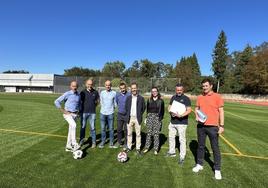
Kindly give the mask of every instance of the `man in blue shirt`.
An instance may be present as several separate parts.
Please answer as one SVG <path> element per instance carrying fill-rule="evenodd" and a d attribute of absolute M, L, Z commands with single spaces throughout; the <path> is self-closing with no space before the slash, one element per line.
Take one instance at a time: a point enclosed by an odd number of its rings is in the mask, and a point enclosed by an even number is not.
<path fill-rule="evenodd" d="M 118 144 L 121 148 L 122 147 L 125 145 L 125 147 L 127 147 L 126 145 L 127 129 L 126 124 L 127 126 L 126 117 L 126 112 L 125 108 L 126 98 L 131 95 L 128 91 L 127 93 L 126 85 L 125 83 L 121 83 L 119 87 L 120 91 L 116 96 L 116 102 L 118 106 L 117 123 L 117 136 Z M 124 129 L 124 134 L 125 138 L 123 141 L 123 131 Z"/>
<path fill-rule="evenodd" d="M 80 96 L 77 90 L 78 88 L 78 84 L 75 80 L 70 83 L 70 91 L 65 92 L 65 93 L 54 101 L 55 105 L 63 114 L 64 119 L 68 122 L 69 126 L 68 136 L 67 138 L 66 151 L 75 151 L 79 149 L 80 147 L 78 143 L 76 141 L 76 124 L 75 120 L 79 111 L 80 105 Z M 64 100 L 64 104 L 65 102 L 64 108 L 62 108 L 61 104 Z"/>
<path fill-rule="evenodd" d="M 84 145 L 83 144 L 85 140 L 85 132 L 87 121 L 88 120 L 90 124 L 90 131 L 92 140 L 92 144 L 91 147 L 94 148 L 96 147 L 96 132 L 95 128 L 96 114 L 96 107 L 98 104 L 99 100 L 99 96 L 98 91 L 96 91 L 93 87 L 93 81 L 90 79 L 89 78 L 86 82 L 86 89 L 85 89 L 80 93 L 81 99 L 81 112 L 80 110 L 81 116 L 81 120 L 80 139 L 80 145 Z"/>
<path fill-rule="evenodd" d="M 113 143 L 114 135 L 114 128 L 113 124 L 114 118 L 114 110 L 117 105 L 116 104 L 116 99 L 115 101 L 116 96 L 116 92 L 111 90 L 111 82 L 112 81 L 108 80 L 105 82 L 105 86 L 106 90 L 102 91 L 100 95 L 100 102 L 101 108 L 100 113 L 101 133 L 101 143 L 99 146 L 99 148 L 103 148 L 105 143 L 106 137 L 106 123 L 108 124 L 109 130 L 110 144 L 109 148 L 116 148 Z"/>

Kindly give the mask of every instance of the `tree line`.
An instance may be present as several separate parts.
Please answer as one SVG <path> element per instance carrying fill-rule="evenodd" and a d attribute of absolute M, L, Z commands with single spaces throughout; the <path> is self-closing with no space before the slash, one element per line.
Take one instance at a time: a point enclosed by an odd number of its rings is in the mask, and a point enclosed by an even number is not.
<path fill-rule="evenodd" d="M 248 43 L 242 51 L 233 51 L 229 55 L 227 45 L 227 39 L 225 33 L 222 31 L 219 36 L 218 40 L 213 51 L 212 57 L 213 57 L 212 69 L 214 73 L 214 80 L 219 82 L 220 92 L 225 93 L 253 94 L 268 94 L 268 42 L 264 42 L 258 46 L 252 47 Z"/>
<path fill-rule="evenodd" d="M 181 57 L 181 59 L 176 62 L 175 66 L 161 62 L 153 62 L 147 59 L 137 60 L 128 68 L 126 68 L 125 63 L 121 61 L 107 62 L 102 69 L 96 70 L 80 67 L 75 67 L 64 70 L 64 75 L 69 76 L 100 77 L 115 77 L 123 79 L 126 77 L 137 78 L 141 77 L 148 78 L 177 78 L 180 82 L 184 84 L 188 92 L 196 93 L 200 91 L 200 81 L 205 77 L 210 77 L 214 82 L 215 89 L 222 93 L 253 94 L 268 94 L 268 42 L 264 42 L 258 46 L 252 47 L 248 43 L 242 51 L 234 51 L 230 53 L 228 48 L 226 35 L 224 31 L 221 31 L 219 35 L 212 53 L 212 63 L 208 61 L 208 66 L 211 66 L 214 75 L 206 76 L 201 75 L 200 68 L 196 54 L 194 53 L 190 56 Z"/>
<path fill-rule="evenodd" d="M 130 67 L 127 68 L 124 62 L 118 61 L 106 62 L 102 69 L 97 70 L 77 66 L 64 70 L 64 75 L 67 76 L 95 77 L 100 77 L 115 78 L 123 80 L 126 78 L 145 78 L 149 79 L 156 78 L 175 78 L 185 86 L 187 92 L 196 93 L 200 92 L 200 81 L 205 77 L 209 77 L 214 81 L 214 85 L 220 93 L 256 94 L 268 94 L 268 42 L 264 42 L 258 46 L 252 47 L 248 43 L 242 51 L 234 51 L 230 53 L 229 52 L 227 41 L 227 37 L 224 31 L 221 31 L 219 35 L 212 53 L 212 62 L 207 62 L 207 66 L 210 66 L 213 72 L 213 75 L 207 76 L 201 75 L 200 67 L 198 61 L 198 59 L 195 53 L 189 56 L 185 56 L 178 60 L 175 65 L 162 62 L 153 62 L 148 59 L 135 60 Z M 30 73 L 24 70 L 14 71 L 10 70 L 2 73 Z"/>

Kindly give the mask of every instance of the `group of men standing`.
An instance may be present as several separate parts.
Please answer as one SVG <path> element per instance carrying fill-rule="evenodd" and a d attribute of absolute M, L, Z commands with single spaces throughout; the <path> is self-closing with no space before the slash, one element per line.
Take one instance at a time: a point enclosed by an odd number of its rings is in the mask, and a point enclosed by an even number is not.
<path fill-rule="evenodd" d="M 153 87 L 151 91 L 151 95 L 146 104 L 144 97 L 138 94 L 138 90 L 136 82 L 131 84 L 131 93 L 128 92 L 125 82 L 119 85 L 120 92 L 117 93 L 111 89 L 111 81 L 107 80 L 105 83 L 105 89 L 100 94 L 93 87 L 93 82 L 90 78 L 85 84 L 87 88 L 80 92 L 77 91 L 78 85 L 76 81 L 71 82 L 70 86 L 70 90 L 55 100 L 55 104 L 63 113 L 63 117 L 69 123 L 68 139 L 67 137 L 66 151 L 73 151 L 78 149 L 86 142 L 85 133 L 87 121 L 89 121 L 90 127 L 90 132 L 92 140 L 92 148 L 96 148 L 96 131 L 95 127 L 96 117 L 96 108 L 99 103 L 100 105 L 101 141 L 98 147 L 103 148 L 106 141 L 106 131 L 108 126 L 109 134 L 109 148 L 116 148 L 121 147 L 127 152 L 131 151 L 132 147 L 132 142 L 133 128 L 135 128 L 136 136 L 136 151 L 138 155 L 148 152 L 152 142 L 152 137 L 154 138 L 153 149 L 156 156 L 160 148 L 159 140 L 159 136 L 162 126 L 162 121 L 164 117 L 165 108 L 163 99 L 162 99 L 157 87 Z M 224 120 L 223 101 L 220 95 L 212 91 L 213 84 L 208 78 L 202 81 L 203 93 L 197 97 L 195 110 L 195 114 L 197 122 L 197 132 L 198 144 L 196 165 L 192 170 L 196 173 L 203 170 L 203 163 L 205 151 L 205 144 L 206 136 L 208 136 L 210 141 L 214 157 L 215 179 L 222 179 L 220 170 L 221 166 L 221 158 L 218 141 L 219 134 L 223 133 L 224 129 Z M 176 93 L 170 100 L 168 108 L 169 111 L 174 100 L 184 105 L 186 109 L 183 114 L 178 114 L 170 111 L 171 120 L 169 126 L 169 150 L 166 155 L 168 157 L 176 157 L 175 142 L 175 138 L 178 131 L 180 146 L 180 152 L 179 163 L 183 165 L 186 154 L 186 131 L 188 124 L 188 115 L 192 112 L 190 99 L 184 93 L 184 86 L 178 83 L 175 90 Z M 147 130 L 145 148 L 141 153 L 141 127 L 143 115 L 147 108 L 146 120 Z M 76 117 L 80 115 L 81 124 L 79 145 L 76 141 Z M 116 106 L 118 107 L 117 118 L 117 143 L 114 145 L 114 115 Z M 197 110 L 203 110 L 201 111 L 208 116 L 206 122 L 200 122 L 198 117 Z M 60 107 L 63 100 L 65 104 L 64 108 Z"/>
<path fill-rule="evenodd" d="M 100 113 L 101 135 L 101 142 L 98 147 L 103 149 L 106 141 L 106 130 L 108 127 L 109 133 L 109 148 L 114 148 L 123 147 L 125 151 L 130 151 L 132 146 L 132 129 L 135 128 L 136 136 L 136 147 L 137 153 L 141 154 L 140 150 L 141 142 L 141 131 L 142 117 L 146 107 L 144 98 L 138 94 L 137 83 L 131 83 L 131 93 L 128 92 L 125 82 L 119 85 L 120 92 L 117 93 L 111 89 L 111 81 L 107 80 L 105 83 L 105 89 L 99 94 L 93 87 L 93 81 L 90 79 L 85 82 L 86 88 L 79 93 L 78 90 L 78 85 L 76 81 L 71 82 L 70 86 L 70 90 L 55 100 L 55 104 L 63 113 L 64 118 L 72 129 L 69 128 L 69 134 L 72 135 L 72 139 L 67 138 L 66 151 L 76 150 L 77 148 L 85 143 L 85 133 L 87 122 L 90 124 L 90 132 L 92 140 L 92 148 L 96 148 L 96 129 L 95 125 L 96 119 L 96 108 L 99 103 L 100 105 Z M 75 139 L 75 128 L 76 126 L 75 121 L 78 115 L 80 115 L 81 124 L 79 145 Z M 114 145 L 114 115 L 116 106 L 118 107 L 117 118 L 117 143 Z M 65 108 L 61 107 L 61 102 L 65 102 Z M 124 133 L 125 137 L 123 140 L 123 134 Z"/>

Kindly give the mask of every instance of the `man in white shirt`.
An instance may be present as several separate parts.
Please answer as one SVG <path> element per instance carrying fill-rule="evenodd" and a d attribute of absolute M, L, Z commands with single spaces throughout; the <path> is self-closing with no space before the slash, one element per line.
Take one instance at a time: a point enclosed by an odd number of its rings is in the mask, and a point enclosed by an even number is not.
<path fill-rule="evenodd" d="M 131 86 L 131 93 L 132 95 L 127 97 L 126 102 L 125 108 L 126 108 L 127 129 L 127 147 L 126 151 L 128 152 L 131 150 L 132 142 L 133 127 L 135 128 L 136 136 L 136 151 L 138 155 L 141 155 L 140 149 L 141 143 L 141 126 L 143 113 L 145 112 L 146 107 L 144 98 L 140 95 L 138 94 L 137 89 L 137 85 L 136 83 L 132 83 Z"/>

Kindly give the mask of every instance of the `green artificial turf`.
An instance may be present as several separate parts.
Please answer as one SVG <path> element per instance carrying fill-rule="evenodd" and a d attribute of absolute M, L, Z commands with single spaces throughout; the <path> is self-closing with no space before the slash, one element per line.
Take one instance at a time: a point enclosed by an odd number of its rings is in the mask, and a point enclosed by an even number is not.
<path fill-rule="evenodd" d="M 213 159 L 212 153 L 207 153 L 203 171 L 198 174 L 192 173 L 192 168 L 195 164 L 195 156 L 197 144 L 196 139 L 196 125 L 193 114 L 191 114 L 187 133 L 187 156 L 183 166 L 178 166 L 178 158 L 169 158 L 163 157 L 168 150 L 168 132 L 169 116 L 166 112 L 161 135 L 161 149 L 158 156 L 154 156 L 152 151 L 139 158 L 134 151 L 129 153 L 129 162 L 120 164 L 115 158 L 121 149 L 109 149 L 107 143 L 104 149 L 97 148 L 93 149 L 86 145 L 84 147 L 85 157 L 80 160 L 74 160 L 71 153 L 65 152 L 67 129 L 67 124 L 64 120 L 61 113 L 54 106 L 54 101 L 58 95 L 38 94 L 0 94 L 0 150 L 0 186 L 5 188 L 12 187 L 76 187 L 80 188 L 87 187 L 157 187 L 162 188 L 169 187 L 187 187 L 191 188 L 200 187 L 246 187 L 263 188 L 268 187 L 268 138 L 268 107 L 263 107 L 233 103 L 225 103 L 225 132 L 223 136 L 245 156 L 231 155 L 238 153 L 220 138 L 220 146 L 222 154 L 222 181 L 216 181 L 211 167 Z M 100 137 L 100 125 L 98 112 L 96 126 L 98 140 Z M 142 125 L 143 144 L 145 139 L 146 127 Z M 78 121 L 77 138 L 79 135 L 80 124 Z M 207 149 L 211 151 L 209 142 L 207 139 Z M 89 125 L 86 133 L 89 137 Z M 177 157 L 179 152 L 177 148 Z"/>

